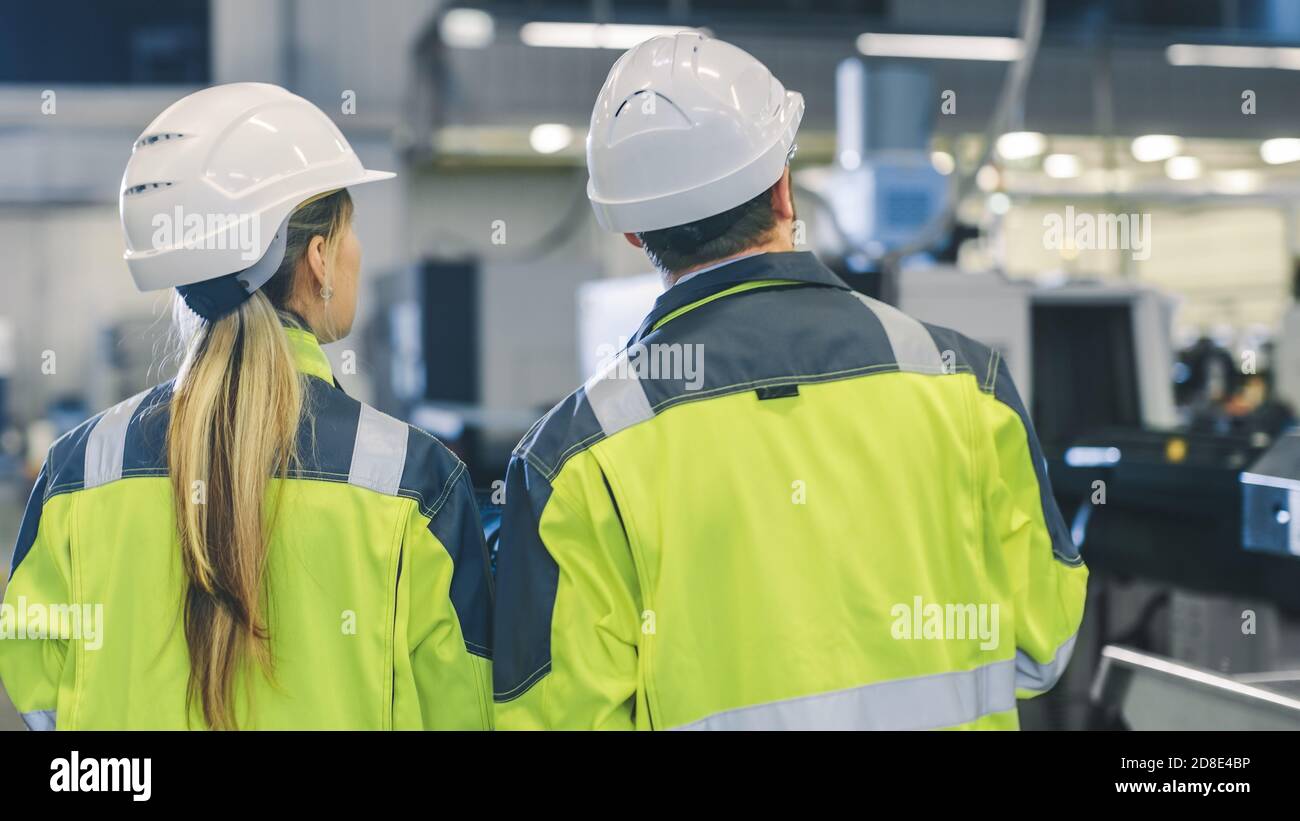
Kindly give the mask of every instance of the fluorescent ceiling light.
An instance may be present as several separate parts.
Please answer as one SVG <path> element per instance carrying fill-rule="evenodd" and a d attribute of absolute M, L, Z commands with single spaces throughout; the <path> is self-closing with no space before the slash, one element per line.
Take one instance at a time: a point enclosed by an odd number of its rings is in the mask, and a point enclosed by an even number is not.
<path fill-rule="evenodd" d="M 670 35 L 683 31 L 701 31 L 688 27 L 618 24 L 530 22 L 523 25 L 520 30 L 521 41 L 530 46 L 568 48 L 600 48 L 626 50 L 657 35 Z"/>
<path fill-rule="evenodd" d="M 1131 144 L 1131 151 L 1135 159 L 1141 162 L 1152 162 L 1166 160 L 1176 155 L 1181 151 L 1183 143 L 1182 138 L 1172 135 L 1151 134 L 1136 137 Z"/>
<path fill-rule="evenodd" d="M 1214 175 L 1215 185 L 1217 189 L 1226 193 L 1237 194 L 1245 194 L 1253 192 L 1259 189 L 1262 180 L 1259 174 L 1250 170 L 1230 170 L 1218 172 Z"/>
<path fill-rule="evenodd" d="M 1294 138 L 1276 138 L 1263 141 L 1260 147 L 1260 155 L 1264 162 L 1274 165 L 1288 163 L 1300 160 L 1300 139 Z"/>
<path fill-rule="evenodd" d="M 1201 173 L 1201 161 L 1195 157 L 1189 156 L 1177 156 L 1168 159 L 1165 164 L 1166 175 L 1172 180 L 1188 180 L 1198 178 Z"/>
<path fill-rule="evenodd" d="M 1274 69 L 1300 69 L 1300 48 L 1235 46 L 1188 44 L 1173 44 L 1166 49 L 1166 59 L 1173 66 L 1204 66 L 1234 68 Z"/>
<path fill-rule="evenodd" d="M 572 130 L 568 125 L 556 123 L 544 123 L 536 126 L 531 130 L 529 138 L 530 146 L 540 154 L 553 154 L 569 146 L 573 138 Z"/>
<path fill-rule="evenodd" d="M 1068 179 L 1080 176 L 1081 170 L 1081 162 L 1078 156 L 1071 154 L 1050 154 L 1043 159 L 1043 170 L 1047 176 L 1057 179 Z"/>
<path fill-rule="evenodd" d="M 996 146 L 998 154 L 1008 160 L 1022 160 L 1037 156 L 1045 150 L 1047 142 L 1045 135 L 1037 132 L 1020 131 L 1022 132 L 1009 132 L 1002 135 L 997 139 Z"/>
<path fill-rule="evenodd" d="M 447 11 L 439 25 L 439 31 L 442 42 L 449 47 L 462 48 L 484 48 L 492 43 L 494 36 L 494 21 L 490 14 L 479 9 L 458 8 Z"/>
<path fill-rule="evenodd" d="M 1011 61 L 1019 59 L 1023 49 L 1021 41 L 1015 38 L 1003 37 L 935 35 L 879 33 L 862 33 L 857 39 L 857 48 L 864 56 L 962 60 Z"/>

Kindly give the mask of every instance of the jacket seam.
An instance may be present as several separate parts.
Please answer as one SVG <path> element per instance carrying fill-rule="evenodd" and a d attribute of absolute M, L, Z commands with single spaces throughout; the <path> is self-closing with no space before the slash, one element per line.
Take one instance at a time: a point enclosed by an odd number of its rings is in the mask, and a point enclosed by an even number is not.
<path fill-rule="evenodd" d="M 70 598 L 72 602 L 83 602 L 82 596 L 80 563 L 78 559 L 80 536 L 80 526 L 75 501 L 69 511 L 69 572 L 71 585 Z M 72 729 L 78 726 L 79 712 L 84 683 L 85 668 L 84 657 L 84 641 L 72 640 L 72 654 L 76 667 L 74 675 L 74 687 L 72 709 L 66 729 Z"/>
<path fill-rule="evenodd" d="M 499 703 L 504 703 L 518 698 L 522 696 L 547 674 L 551 671 L 554 658 L 551 652 L 553 645 L 552 636 L 547 634 L 547 659 L 541 666 L 524 678 L 521 682 L 510 689 L 497 694 L 494 690 L 493 700 Z M 577 511 L 572 503 L 564 497 L 560 490 L 552 486 L 552 491 L 548 499 L 555 502 L 566 509 L 570 515 L 577 515 Z M 552 603 L 552 617 L 558 598 L 558 589 L 556 601 Z M 550 548 L 543 543 L 543 547 L 550 555 Z M 554 629 L 554 622 L 552 618 L 552 633 Z M 552 561 L 556 561 L 552 555 Z"/>
<path fill-rule="evenodd" d="M 497 703 L 506 703 L 522 696 L 551 671 L 552 661 L 548 660 L 522 680 L 519 684 L 508 690 L 493 694 L 493 700 Z"/>
<path fill-rule="evenodd" d="M 1053 558 L 1058 562 L 1070 568 L 1077 568 L 1086 566 L 1081 554 L 1071 557 L 1064 555 L 1059 551 L 1048 520 L 1048 512 L 1041 502 L 1043 491 L 1042 485 L 1038 475 L 1037 465 L 1033 464 L 1032 446 L 1029 451 L 1033 473 L 1040 500 L 1039 506 L 1044 519 L 1044 527 L 1047 532 Z M 993 348 L 991 355 L 990 364 L 989 392 L 993 399 L 1009 409 L 1020 422 L 1025 434 L 1027 443 L 1029 442 L 1030 431 L 1025 419 L 1020 419 L 1020 414 L 1016 409 L 997 397 L 994 389 L 1000 368 L 1001 360 L 1000 352 Z"/>
<path fill-rule="evenodd" d="M 445 504 L 465 468 L 465 464 L 457 459 L 457 465 L 431 506 L 427 503 L 423 494 L 418 491 L 401 488 L 394 494 L 388 494 L 358 485 L 353 486 L 381 495 L 411 499 L 419 503 L 419 513 L 432 520 Z M 324 481 L 339 484 L 348 484 L 349 474 L 328 471 L 298 470 L 290 473 L 286 478 L 309 481 Z M 157 478 L 170 476 L 168 469 L 147 468 L 124 470 L 121 478 L 95 487 L 103 487 L 128 478 Z M 86 489 L 83 482 L 66 482 L 48 489 L 47 494 L 42 500 L 42 504 L 57 496 L 80 492 Z"/>
<path fill-rule="evenodd" d="M 396 641 L 398 629 L 406 630 L 406 625 L 397 625 L 398 599 L 401 595 L 402 569 L 405 554 L 403 540 L 405 522 L 409 514 L 405 507 L 395 519 L 393 534 L 390 538 L 390 554 L 388 575 L 393 593 L 387 600 L 385 620 L 391 627 L 385 641 L 386 674 L 383 682 L 384 695 L 381 705 L 381 727 L 388 730 L 393 729 L 394 723 L 395 699 L 394 679 L 396 674 Z"/>
<path fill-rule="evenodd" d="M 968 387 L 962 393 L 967 429 L 967 445 L 965 449 L 969 462 L 972 480 L 970 499 L 975 526 L 974 534 L 976 542 L 981 545 L 985 544 L 986 532 L 985 509 L 987 493 L 986 475 L 988 470 L 986 443 L 980 435 L 983 397 L 981 393 L 971 394 Z"/>
<path fill-rule="evenodd" d="M 650 586 L 644 570 L 649 565 L 640 554 L 637 546 L 642 540 L 633 536 L 637 530 L 631 511 L 619 506 L 624 531 L 630 556 L 636 573 L 641 612 L 636 613 L 638 637 L 646 635 L 641 629 L 644 617 L 643 612 L 655 612 Z M 656 689 L 652 685 L 652 671 L 654 659 L 654 634 L 650 634 L 643 646 L 639 637 L 636 643 L 639 663 L 639 672 L 644 671 L 645 697 L 650 716 L 662 715 Z M 617 486 L 620 491 L 622 483 L 612 462 L 602 459 L 593 451 L 592 457 L 602 472 L 612 494 Z M 610 500 L 617 506 L 617 499 Z M 641 682 L 638 674 L 638 687 Z"/>
<path fill-rule="evenodd" d="M 917 373 L 934 376 L 948 376 L 965 373 L 976 376 L 972 367 L 962 364 L 953 369 L 902 370 L 897 363 L 882 363 L 863 367 L 810 374 L 793 374 L 752 380 L 671 397 L 650 407 L 655 416 L 661 411 L 677 405 L 739 393 L 758 387 L 787 384 L 814 384 L 845 379 L 877 373 Z M 554 467 L 550 466 L 529 447 L 515 453 L 540 470 L 545 478 L 551 483 L 567 462 L 578 453 L 607 436 L 602 429 L 573 444 L 560 454 Z"/>

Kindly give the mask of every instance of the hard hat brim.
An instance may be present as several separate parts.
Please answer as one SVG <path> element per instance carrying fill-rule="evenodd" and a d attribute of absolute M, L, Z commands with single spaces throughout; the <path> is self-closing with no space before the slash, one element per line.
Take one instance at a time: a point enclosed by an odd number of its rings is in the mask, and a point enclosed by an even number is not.
<path fill-rule="evenodd" d="M 127 251 L 124 256 L 138 290 L 145 292 L 186 285 L 213 279 L 243 270 L 251 263 L 235 249 L 211 253 L 206 265 L 183 276 L 178 276 L 171 256 L 184 248 L 168 248 L 141 252 Z M 311 188 L 297 192 L 290 198 L 268 207 L 256 216 L 267 240 L 260 250 L 263 255 L 269 246 L 277 226 L 305 200 L 328 191 L 350 188 L 367 183 L 391 179 L 397 176 L 394 172 L 364 169 L 362 174 L 350 179 L 333 181 L 323 185 L 319 183 Z"/>
<path fill-rule="evenodd" d="M 366 169 L 364 175 L 356 182 L 350 184 L 355 185 L 395 178 L 397 176 L 395 172 L 383 171 Z"/>

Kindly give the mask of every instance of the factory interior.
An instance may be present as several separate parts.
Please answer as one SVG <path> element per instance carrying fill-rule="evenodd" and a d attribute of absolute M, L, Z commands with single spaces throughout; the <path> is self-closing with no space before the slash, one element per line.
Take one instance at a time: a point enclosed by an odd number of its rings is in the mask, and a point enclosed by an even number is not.
<path fill-rule="evenodd" d="M 539 417 L 592 375 L 612 347 L 625 344 L 664 287 L 641 251 L 599 227 L 588 200 L 585 148 L 593 101 L 618 55 L 651 36 L 693 28 L 747 50 L 807 102 L 791 168 L 799 251 L 809 251 L 857 291 L 989 345 L 1007 362 L 1040 438 L 1056 501 L 1091 575 L 1072 664 L 1051 693 L 1019 704 L 1021 727 L 1041 730 L 1300 729 L 1300 303 L 1300 0 L 1199 0 L 1131 3 L 1114 0 L 504 0 L 485 2 L 303 0 L 48 1 L 0 10 L 0 242 L 6 261 L 0 312 L 0 542 L 6 574 L 28 497 L 51 443 L 96 413 L 171 376 L 169 295 L 136 291 L 124 262 L 118 191 L 133 142 L 156 114 L 187 93 L 222 82 L 275 82 L 327 111 L 367 167 L 397 171 L 396 181 L 355 190 L 355 230 L 364 247 L 357 323 L 351 337 L 325 347 L 346 393 L 439 437 L 470 469 L 491 547 L 500 513 L 493 498 L 514 447 Z M 0 698 L 0 729 L 23 729 L 16 710 Z"/>

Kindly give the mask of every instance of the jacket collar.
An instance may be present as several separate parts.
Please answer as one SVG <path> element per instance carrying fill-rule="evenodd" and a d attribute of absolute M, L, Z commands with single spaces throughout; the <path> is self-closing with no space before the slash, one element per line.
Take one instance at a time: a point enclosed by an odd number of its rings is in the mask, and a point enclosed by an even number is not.
<path fill-rule="evenodd" d="M 630 341 L 634 343 L 642 339 L 663 318 L 673 312 L 732 287 L 751 282 L 775 280 L 795 284 L 828 287 L 851 291 L 851 287 L 821 263 L 812 252 L 769 252 L 741 258 L 714 268 L 704 270 L 684 281 L 680 281 L 657 298 L 653 308 Z"/>
<path fill-rule="evenodd" d="M 330 363 L 315 335 L 307 330 L 286 326 L 285 331 L 297 369 L 305 374 L 319 378 L 330 384 L 336 384 Z"/>

